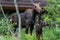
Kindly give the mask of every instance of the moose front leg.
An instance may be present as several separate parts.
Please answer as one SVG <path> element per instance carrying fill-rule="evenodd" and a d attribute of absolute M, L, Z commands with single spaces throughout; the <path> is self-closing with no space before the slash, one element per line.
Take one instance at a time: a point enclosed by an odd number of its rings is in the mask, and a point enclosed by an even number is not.
<path fill-rule="evenodd" d="M 42 39 L 43 40 L 43 38 L 42 31 L 40 30 L 36 30 L 36 40 L 38 40 Z M 40 31 L 40 32 L 39 33 L 39 31 Z"/>
<path fill-rule="evenodd" d="M 43 34 L 40 35 L 40 36 L 42 40 L 43 40 Z"/>
<path fill-rule="evenodd" d="M 40 40 L 40 34 L 38 34 L 37 30 L 36 32 L 36 40 Z"/>
<path fill-rule="evenodd" d="M 42 26 L 40 21 L 40 24 L 36 25 L 36 39 L 39 40 L 42 38 Z"/>
<path fill-rule="evenodd" d="M 34 23 L 30 25 L 30 35 L 32 35 L 32 32 L 34 28 Z"/>
<path fill-rule="evenodd" d="M 26 34 L 28 34 L 28 25 L 26 25 Z"/>
<path fill-rule="evenodd" d="M 28 19 L 26 19 L 25 23 L 26 21 L 26 34 L 28 34 L 28 27 L 29 29 L 28 24 Z"/>

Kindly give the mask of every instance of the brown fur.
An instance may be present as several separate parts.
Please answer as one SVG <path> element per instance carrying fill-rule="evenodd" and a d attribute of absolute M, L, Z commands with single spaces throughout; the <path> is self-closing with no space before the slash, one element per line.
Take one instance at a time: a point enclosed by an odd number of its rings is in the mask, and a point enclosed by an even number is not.
<path fill-rule="evenodd" d="M 44 22 L 43 22 L 41 19 L 39 23 L 36 27 L 36 36 L 37 40 L 40 40 L 40 37 L 44 36 L 42 34 L 42 27 L 49 25 L 48 24 Z M 43 40 L 43 38 L 41 39 Z"/>
<path fill-rule="evenodd" d="M 34 7 L 35 8 L 29 9 L 27 9 L 24 13 L 20 13 L 21 17 L 21 25 L 25 25 L 26 29 L 26 34 L 28 34 L 28 29 L 30 25 L 30 33 L 32 36 L 32 32 L 34 27 L 35 19 L 36 15 L 40 13 L 41 8 L 39 4 L 37 3 L 33 3 Z M 12 14 L 10 17 L 11 20 L 12 18 L 12 23 L 17 24 L 18 24 L 18 16 L 17 18 L 16 14 Z M 15 24 L 16 28 L 15 26 L 15 32 L 17 27 Z"/>
<path fill-rule="evenodd" d="M 20 13 L 21 17 L 21 23 L 22 27 L 24 24 L 26 28 L 26 34 L 28 34 L 28 30 L 30 26 L 30 33 L 32 36 L 33 27 L 34 29 L 35 18 L 38 13 L 39 19 L 40 20 L 43 18 L 41 16 L 45 13 L 47 13 L 47 11 L 41 8 L 39 4 L 37 3 L 35 3 L 34 6 L 35 7 L 31 9 L 27 9 L 24 13 Z M 8 17 L 13 20 L 11 22 L 15 24 L 14 29 L 15 27 L 14 31 L 15 33 L 17 26 L 18 28 L 18 17 L 16 13 L 15 13 L 10 16 Z M 36 30 L 36 32 L 38 36 L 38 32 Z M 42 26 L 41 24 L 41 28 L 42 30 Z M 39 31 L 39 30 L 38 29 L 38 31 Z M 42 32 L 41 31 L 41 33 L 42 33 Z M 37 36 L 37 38 L 38 38 L 38 37 Z"/>

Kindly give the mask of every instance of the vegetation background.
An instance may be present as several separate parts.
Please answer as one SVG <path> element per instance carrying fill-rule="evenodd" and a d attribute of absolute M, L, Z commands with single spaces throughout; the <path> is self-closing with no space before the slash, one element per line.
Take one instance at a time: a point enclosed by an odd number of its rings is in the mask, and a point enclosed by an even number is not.
<path fill-rule="evenodd" d="M 43 39 L 46 40 L 60 40 L 60 0 L 45 0 L 48 2 L 49 6 L 44 7 L 47 11 L 48 9 L 49 14 L 48 12 L 48 15 L 45 15 L 44 13 L 43 17 L 44 21 L 48 22 L 50 25 L 51 26 L 44 27 L 43 30 Z M 0 9 L 0 40 L 19 40 L 21 39 L 17 37 L 19 36 L 12 36 L 10 35 L 10 31 L 9 30 L 15 29 L 13 28 L 13 24 L 10 23 L 9 20 L 4 17 Z M 36 35 L 35 30 L 34 28 L 33 32 L 33 36 L 28 35 L 30 34 L 26 35 L 25 32 L 25 28 L 22 28 L 21 30 L 22 38 L 21 36 L 22 40 L 36 40 L 36 36 L 35 33 Z M 7 16 L 8 18 L 8 14 L 4 14 Z M 8 23 L 9 26 L 7 26 L 7 23 Z M 8 22 L 6 22 L 7 20 Z"/>

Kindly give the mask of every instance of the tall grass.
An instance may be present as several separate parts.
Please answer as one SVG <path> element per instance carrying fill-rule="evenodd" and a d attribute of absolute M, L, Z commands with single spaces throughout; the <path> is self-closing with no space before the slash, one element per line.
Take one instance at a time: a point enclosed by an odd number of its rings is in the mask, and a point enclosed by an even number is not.
<path fill-rule="evenodd" d="M 60 40 L 60 27 L 58 27 L 58 32 L 56 32 L 56 28 L 55 27 L 50 29 L 49 29 L 45 27 L 43 29 L 43 40 Z M 36 35 L 35 28 L 33 31 L 33 35 L 31 36 L 30 34 L 26 35 L 25 32 L 25 28 L 23 28 L 21 32 L 22 32 L 22 40 L 36 40 Z M 0 36 L 0 40 L 18 40 L 14 37 L 12 37 L 8 35 L 4 36 Z"/>

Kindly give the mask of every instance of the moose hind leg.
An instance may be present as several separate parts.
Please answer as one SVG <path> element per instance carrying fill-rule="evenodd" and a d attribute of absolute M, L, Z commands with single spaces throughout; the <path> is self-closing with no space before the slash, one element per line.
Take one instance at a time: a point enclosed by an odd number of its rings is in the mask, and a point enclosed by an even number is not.
<path fill-rule="evenodd" d="M 14 28 L 14 32 L 15 34 L 17 27 L 18 29 L 18 25 L 15 25 Z"/>

